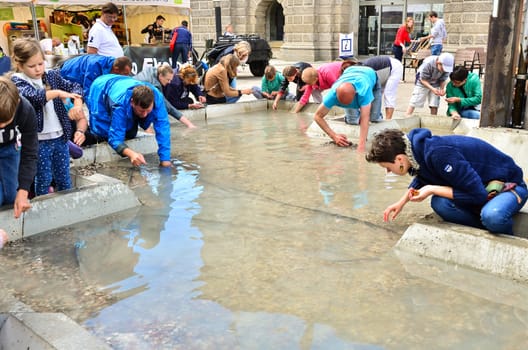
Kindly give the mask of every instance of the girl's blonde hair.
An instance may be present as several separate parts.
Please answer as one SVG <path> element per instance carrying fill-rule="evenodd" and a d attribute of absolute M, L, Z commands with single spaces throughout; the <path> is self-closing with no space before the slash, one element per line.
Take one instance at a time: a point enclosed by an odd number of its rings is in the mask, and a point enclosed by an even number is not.
<path fill-rule="evenodd" d="M 220 62 L 225 68 L 227 71 L 229 78 L 233 78 L 237 76 L 237 69 L 240 64 L 240 60 L 239 59 L 236 55 L 232 54 L 229 54 L 221 58 Z"/>
<path fill-rule="evenodd" d="M 251 48 L 250 44 L 246 41 L 241 41 L 234 45 L 234 53 L 235 51 L 237 56 L 240 60 L 243 56 L 249 56 L 251 53 Z"/>
<path fill-rule="evenodd" d="M 198 74 L 196 70 L 192 65 L 187 64 L 183 66 L 182 66 L 179 72 L 179 75 L 183 82 L 187 85 L 194 85 L 199 83 L 199 79 Z"/>
<path fill-rule="evenodd" d="M 44 53 L 41 47 L 39 42 L 35 39 L 31 38 L 22 38 L 16 39 L 13 43 L 13 53 L 12 58 L 15 64 L 17 72 L 19 70 L 19 66 L 26 64 L 34 55 L 41 54 L 42 58 L 45 59 Z"/>

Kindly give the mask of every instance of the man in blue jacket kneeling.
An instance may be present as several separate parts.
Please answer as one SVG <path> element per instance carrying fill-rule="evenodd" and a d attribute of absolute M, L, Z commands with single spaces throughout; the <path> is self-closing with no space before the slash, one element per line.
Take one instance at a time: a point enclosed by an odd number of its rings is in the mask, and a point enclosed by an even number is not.
<path fill-rule="evenodd" d="M 161 166 L 167 167 L 171 166 L 170 155 L 170 127 L 167 111 L 164 104 L 164 97 L 155 87 L 148 83 L 139 81 L 127 76 L 108 74 L 95 79 L 92 85 L 86 102 L 90 113 L 90 125 L 94 134 L 103 139 L 108 141 L 109 145 L 120 155 L 128 157 L 135 167 L 146 163 L 144 156 L 130 148 L 124 141 L 136 137 L 139 126 L 145 130 L 153 125 L 158 146 L 158 153 Z"/>

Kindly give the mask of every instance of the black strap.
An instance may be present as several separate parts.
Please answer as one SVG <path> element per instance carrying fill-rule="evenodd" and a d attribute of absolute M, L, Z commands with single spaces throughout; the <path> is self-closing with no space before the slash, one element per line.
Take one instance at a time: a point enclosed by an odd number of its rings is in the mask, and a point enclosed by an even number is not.
<path fill-rule="evenodd" d="M 465 98 L 468 98 L 467 94 L 464 89 L 463 86 L 463 85 L 459 87 L 458 87 L 462 92 Z"/>

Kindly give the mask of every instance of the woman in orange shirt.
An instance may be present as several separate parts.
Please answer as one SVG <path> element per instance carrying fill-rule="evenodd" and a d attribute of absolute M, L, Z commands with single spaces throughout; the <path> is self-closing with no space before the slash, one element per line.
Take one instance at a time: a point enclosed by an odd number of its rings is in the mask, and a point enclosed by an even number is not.
<path fill-rule="evenodd" d="M 414 29 L 414 19 L 411 17 L 407 17 L 405 23 L 400 26 L 397 32 L 393 46 L 394 57 L 400 61 L 402 61 L 403 54 L 406 52 L 406 43 L 411 43 L 411 39 L 410 35 Z"/>

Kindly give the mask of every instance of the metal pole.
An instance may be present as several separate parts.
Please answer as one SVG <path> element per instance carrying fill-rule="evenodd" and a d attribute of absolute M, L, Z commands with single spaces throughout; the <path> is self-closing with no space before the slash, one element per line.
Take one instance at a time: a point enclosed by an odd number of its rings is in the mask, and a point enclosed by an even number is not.
<path fill-rule="evenodd" d="M 218 1 L 214 1 L 215 16 L 216 32 L 217 42 L 219 39 L 222 35 L 221 13 L 220 1 L 216 0 Z"/>
<path fill-rule="evenodd" d="M 130 40 L 129 36 L 128 27 L 126 11 L 126 6 L 124 5 L 122 5 L 123 18 L 125 27 L 125 31 L 126 43 L 128 45 L 130 45 Z"/>
<path fill-rule="evenodd" d="M 40 29 L 37 20 L 35 5 L 34 1 L 32 1 L 30 5 L 30 9 L 33 23 L 33 27 L 34 31 L 35 39 L 39 41 L 41 39 L 40 36 L 39 31 Z"/>

